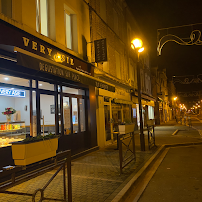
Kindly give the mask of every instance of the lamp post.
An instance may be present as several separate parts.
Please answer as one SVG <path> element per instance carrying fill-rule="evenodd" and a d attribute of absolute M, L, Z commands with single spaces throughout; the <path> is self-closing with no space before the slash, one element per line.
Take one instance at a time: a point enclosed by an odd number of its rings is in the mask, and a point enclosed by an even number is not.
<path fill-rule="evenodd" d="M 143 51 L 145 49 L 142 46 L 143 44 L 141 39 L 135 38 L 136 39 L 132 40 L 131 44 L 131 48 L 135 50 L 136 50 L 138 58 L 137 63 L 137 77 L 138 93 L 138 97 L 139 109 L 140 125 L 140 139 L 141 151 L 145 151 L 145 142 L 143 130 L 143 124 L 142 111 L 141 94 L 141 88 L 140 71 L 140 66 L 139 53 Z"/>
<path fill-rule="evenodd" d="M 176 120 L 177 122 L 177 104 L 176 103 L 177 97 L 175 97 L 173 98 L 174 102 L 174 109 L 175 111 L 174 110 Z"/>

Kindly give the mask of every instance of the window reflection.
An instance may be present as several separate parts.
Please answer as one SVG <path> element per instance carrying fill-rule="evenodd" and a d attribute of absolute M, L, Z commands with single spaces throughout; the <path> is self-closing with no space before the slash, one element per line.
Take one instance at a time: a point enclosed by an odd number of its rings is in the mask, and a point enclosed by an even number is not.
<path fill-rule="evenodd" d="M 64 134 L 68 135 L 69 134 L 71 133 L 71 129 L 70 118 L 70 108 L 69 101 L 69 97 L 63 97 L 63 108 L 64 124 Z"/>
<path fill-rule="evenodd" d="M 77 98 L 72 98 L 72 119 L 73 129 L 73 133 L 78 133 L 78 107 Z"/>
<path fill-rule="evenodd" d="M 85 121 L 85 100 L 84 99 L 80 99 L 79 101 L 80 107 L 80 124 L 81 132 L 85 131 L 86 130 Z"/>

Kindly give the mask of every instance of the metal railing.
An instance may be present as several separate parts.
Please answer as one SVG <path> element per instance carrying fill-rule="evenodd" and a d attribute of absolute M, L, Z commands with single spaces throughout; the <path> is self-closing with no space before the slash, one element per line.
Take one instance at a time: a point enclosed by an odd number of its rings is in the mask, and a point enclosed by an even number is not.
<path fill-rule="evenodd" d="M 118 135 L 118 139 L 119 151 L 120 170 L 120 174 L 122 174 L 123 167 L 124 169 L 131 161 L 136 160 L 135 149 L 135 143 L 134 136 L 134 132 L 130 133 L 129 133 L 127 137 L 127 134 L 122 134 Z M 123 151 L 123 144 L 126 148 L 126 151 Z M 132 144 L 132 149 L 130 149 L 130 145 Z M 129 156 L 126 154 L 130 153 L 130 155 Z"/>
<path fill-rule="evenodd" d="M 148 137 L 148 147 L 149 151 L 153 146 L 157 146 L 155 144 L 155 134 L 154 125 L 147 125 Z"/>
<path fill-rule="evenodd" d="M 58 169 L 48 182 L 43 186 L 43 188 L 36 189 L 33 194 L 26 193 L 20 192 L 16 192 L 6 191 L 7 185 L 12 186 L 10 185 L 14 186 L 16 183 L 15 174 L 18 170 L 19 172 L 20 167 L 16 167 L 16 169 L 10 170 L 7 174 L 11 175 L 11 182 L 7 184 L 1 187 L 0 192 L 1 193 L 11 194 L 22 195 L 32 196 L 32 202 L 35 202 L 35 198 L 38 192 L 40 192 L 40 198 L 39 202 L 41 202 L 44 200 L 50 200 L 63 201 L 67 201 L 67 197 L 68 199 L 68 202 L 72 202 L 72 191 L 71 172 L 71 151 L 69 150 L 67 150 L 56 155 L 55 160 L 55 165 L 52 165 L 43 169 L 37 171 L 30 174 L 26 174 L 29 176 L 26 176 L 26 175 L 17 180 L 17 182 L 18 184 L 24 181 L 32 178 L 44 173 L 44 172 L 57 167 L 60 165 L 59 169 Z M 62 169 L 63 169 L 63 189 L 64 199 L 57 199 L 44 197 L 44 191 Z M 66 188 L 66 176 L 65 172 L 67 167 L 67 175 L 68 189 L 67 191 Z M 65 157 L 65 159 L 58 161 L 59 158 L 63 157 L 64 155 Z M 68 198 L 67 196 L 67 192 L 68 190 Z"/>

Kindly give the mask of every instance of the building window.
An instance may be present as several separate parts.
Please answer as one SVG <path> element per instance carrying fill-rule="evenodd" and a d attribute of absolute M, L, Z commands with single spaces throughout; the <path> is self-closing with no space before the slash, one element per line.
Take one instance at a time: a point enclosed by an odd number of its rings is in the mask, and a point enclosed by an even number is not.
<path fill-rule="evenodd" d="M 65 13 L 66 25 L 66 44 L 67 48 L 72 49 L 72 34 L 71 19 L 71 14 Z"/>
<path fill-rule="evenodd" d="M 100 3 L 100 15 L 103 20 L 106 21 L 106 4 L 105 0 L 101 0 Z"/>
<path fill-rule="evenodd" d="M 135 80 L 134 73 L 134 64 L 130 58 L 129 67 L 129 78 L 132 82 L 133 81 Z"/>
<path fill-rule="evenodd" d="M 66 5 L 64 6 L 65 14 L 65 25 L 66 43 L 66 47 L 76 52 L 78 52 L 78 45 L 77 28 L 77 14 L 70 8 Z"/>
<path fill-rule="evenodd" d="M 115 52 L 116 66 L 116 70 L 117 78 L 121 79 L 121 70 L 120 59 L 120 55 L 116 50 Z"/>
<path fill-rule="evenodd" d="M 38 32 L 46 36 L 48 36 L 48 7 L 47 0 L 36 0 L 36 28 L 37 32 Z"/>
<path fill-rule="evenodd" d="M 12 0 L 1 0 L 0 2 L 1 2 L 0 6 L 1 4 L 1 13 L 10 18 L 12 18 Z"/>
<path fill-rule="evenodd" d="M 118 15 L 116 11 L 114 10 L 113 9 L 114 21 L 114 32 L 115 30 L 116 34 L 120 34 L 118 32 Z"/>

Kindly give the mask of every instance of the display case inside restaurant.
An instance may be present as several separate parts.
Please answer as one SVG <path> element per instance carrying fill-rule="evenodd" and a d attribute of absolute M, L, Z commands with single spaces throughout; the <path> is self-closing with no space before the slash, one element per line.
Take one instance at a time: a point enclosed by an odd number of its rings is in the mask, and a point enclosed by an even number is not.
<path fill-rule="evenodd" d="M 26 132 L 25 123 L 24 121 L 21 121 L 17 122 L 0 122 L 0 147 L 12 146 L 11 145 L 11 143 L 14 142 L 20 141 L 26 138 Z"/>

